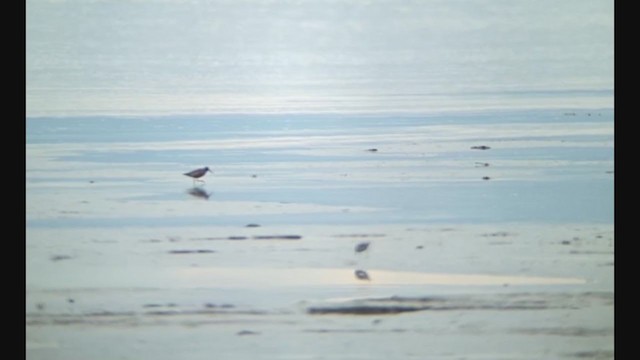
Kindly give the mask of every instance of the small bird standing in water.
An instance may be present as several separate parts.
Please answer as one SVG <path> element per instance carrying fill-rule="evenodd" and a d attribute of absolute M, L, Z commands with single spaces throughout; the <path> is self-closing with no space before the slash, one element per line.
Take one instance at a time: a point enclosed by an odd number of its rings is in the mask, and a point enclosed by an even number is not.
<path fill-rule="evenodd" d="M 203 167 L 205 168 L 201 168 L 190 171 L 186 173 L 183 174 L 190 177 L 194 178 L 194 185 L 196 181 L 203 182 L 205 181 L 198 179 L 204 176 L 207 172 L 213 172 L 207 167 Z"/>

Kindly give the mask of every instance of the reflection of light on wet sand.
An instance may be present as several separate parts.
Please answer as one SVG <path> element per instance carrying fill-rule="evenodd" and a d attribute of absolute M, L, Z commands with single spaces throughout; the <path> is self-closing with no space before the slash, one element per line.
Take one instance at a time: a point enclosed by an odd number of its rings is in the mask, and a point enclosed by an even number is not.
<path fill-rule="evenodd" d="M 574 285 L 587 283 L 584 279 L 574 278 L 520 276 L 467 274 L 427 273 L 381 270 L 366 270 L 372 280 L 366 281 L 359 280 L 355 277 L 353 269 L 341 268 L 299 268 L 285 269 L 263 268 L 191 268 L 179 270 L 177 275 L 181 281 L 192 286 L 252 287 L 295 286 L 352 285 L 356 284 L 367 285 L 473 285 L 479 286 L 502 285 Z"/>
<path fill-rule="evenodd" d="M 261 214 L 265 215 L 339 213 L 346 207 L 308 203 L 290 203 L 247 201 L 216 201 L 214 205 L 206 202 L 194 202 L 179 200 L 151 200 L 127 201 L 125 193 L 111 193 L 109 198 L 105 197 L 100 198 L 87 191 L 83 192 L 79 191 L 75 193 L 66 192 L 58 193 L 52 193 L 29 197 L 26 202 L 27 216 L 30 220 L 43 219 L 54 219 L 70 213 L 60 213 L 69 209 L 73 209 L 72 217 L 77 219 L 106 218 L 114 219 L 132 217 L 141 217 L 148 218 L 169 216 L 172 218 L 193 216 L 193 214 L 202 214 L 213 217 L 218 216 L 251 215 Z M 358 206 L 349 206 L 349 212 L 374 212 L 380 210 L 372 207 Z M 210 194 L 203 190 L 199 193 L 189 195 L 207 199 Z M 144 196 L 143 192 L 128 196 Z M 120 200 L 114 198 L 121 195 Z"/>

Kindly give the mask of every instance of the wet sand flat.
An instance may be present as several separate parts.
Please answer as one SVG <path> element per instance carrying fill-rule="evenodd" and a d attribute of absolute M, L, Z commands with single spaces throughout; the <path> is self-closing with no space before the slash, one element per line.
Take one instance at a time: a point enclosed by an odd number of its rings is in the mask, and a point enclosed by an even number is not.
<path fill-rule="evenodd" d="M 613 235 L 613 111 L 540 110 L 415 116 L 363 116 L 345 120 L 338 116 L 238 116 L 231 121 L 222 117 L 136 119 L 132 118 L 36 118 L 27 120 L 26 199 L 26 350 L 28 359 L 335 359 L 613 359 L 614 240 Z M 181 173 L 206 165 L 214 171 L 198 185 Z M 104 131 L 123 122 L 129 127 L 126 133 Z M 370 242 L 365 252 L 354 251 L 361 242 Z"/>

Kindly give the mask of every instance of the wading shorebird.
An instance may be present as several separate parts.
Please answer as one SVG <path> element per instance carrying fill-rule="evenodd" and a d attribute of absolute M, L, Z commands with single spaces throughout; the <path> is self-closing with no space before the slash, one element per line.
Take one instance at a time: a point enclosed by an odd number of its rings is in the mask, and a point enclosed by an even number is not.
<path fill-rule="evenodd" d="M 204 176 L 207 172 L 213 172 L 207 167 L 203 167 L 205 168 L 201 168 L 190 171 L 183 174 L 192 178 L 193 178 L 194 183 L 194 185 L 196 181 L 204 183 L 204 180 L 200 180 L 200 178 Z"/>

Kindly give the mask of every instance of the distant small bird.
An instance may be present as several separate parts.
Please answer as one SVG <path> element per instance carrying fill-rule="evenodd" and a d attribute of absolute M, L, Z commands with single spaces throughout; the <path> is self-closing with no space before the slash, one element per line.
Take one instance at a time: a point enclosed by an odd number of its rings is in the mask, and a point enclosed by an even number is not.
<path fill-rule="evenodd" d="M 202 168 L 196 169 L 186 173 L 183 174 L 190 177 L 194 178 L 194 183 L 197 181 L 203 182 L 205 181 L 198 179 L 204 176 L 207 172 L 213 172 L 207 167 Z"/>
<path fill-rule="evenodd" d="M 355 248 L 355 252 L 358 253 L 363 252 L 369 248 L 370 242 L 364 242 L 357 244 Z"/>
<path fill-rule="evenodd" d="M 355 270 L 355 275 L 358 279 L 363 280 L 370 280 L 370 278 L 366 271 L 362 270 Z"/>

